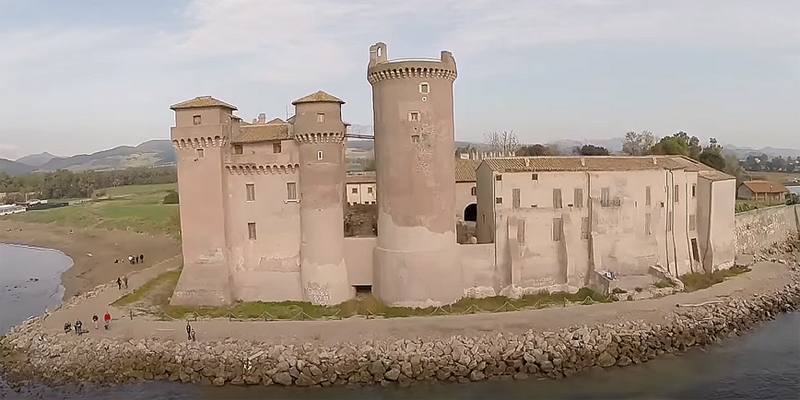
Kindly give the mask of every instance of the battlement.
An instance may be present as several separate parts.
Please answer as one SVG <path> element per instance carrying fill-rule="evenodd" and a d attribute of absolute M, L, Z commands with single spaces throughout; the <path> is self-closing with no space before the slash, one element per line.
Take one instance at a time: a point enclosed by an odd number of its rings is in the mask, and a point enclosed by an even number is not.
<path fill-rule="evenodd" d="M 296 133 L 293 135 L 295 140 L 299 143 L 340 143 L 344 141 L 345 136 L 345 132 L 312 132 L 310 133 Z"/>
<path fill-rule="evenodd" d="M 439 58 L 409 58 L 389 60 L 387 48 L 385 43 L 380 42 L 370 46 L 370 61 L 368 66 L 367 75 L 368 81 L 372 84 L 382 80 L 391 79 L 416 78 L 433 79 L 447 79 L 453 81 L 457 78 L 456 62 L 450 51 L 442 51 Z"/>

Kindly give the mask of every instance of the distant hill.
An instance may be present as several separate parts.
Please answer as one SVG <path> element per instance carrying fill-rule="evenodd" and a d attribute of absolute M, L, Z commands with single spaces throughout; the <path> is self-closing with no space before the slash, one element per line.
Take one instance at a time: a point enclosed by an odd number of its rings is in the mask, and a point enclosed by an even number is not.
<path fill-rule="evenodd" d="M 34 170 L 35 168 L 29 165 L 6 159 L 0 158 L 0 172 L 5 173 L 12 176 L 24 175 Z"/>
<path fill-rule="evenodd" d="M 738 159 L 743 159 L 750 155 L 759 156 L 757 155 L 765 154 L 771 157 L 775 157 L 780 156 L 785 158 L 790 156 L 792 157 L 796 157 L 800 156 L 800 149 L 783 148 L 765 147 L 756 149 L 745 147 L 740 147 L 728 144 L 724 146 L 725 151 L 735 155 Z"/>
<path fill-rule="evenodd" d="M 54 155 L 47 152 L 43 152 L 41 153 L 28 155 L 15 160 L 15 162 L 25 164 L 34 167 L 38 167 L 45 164 L 51 160 L 59 157 Z"/>

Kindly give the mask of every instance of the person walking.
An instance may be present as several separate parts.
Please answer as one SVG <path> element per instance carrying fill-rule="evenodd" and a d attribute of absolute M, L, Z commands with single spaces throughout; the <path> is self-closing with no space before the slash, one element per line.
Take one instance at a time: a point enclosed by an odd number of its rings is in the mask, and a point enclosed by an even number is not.
<path fill-rule="evenodd" d="M 191 340 L 192 338 L 192 332 L 193 330 L 191 326 L 189 321 L 187 319 L 186 330 L 187 336 L 187 340 Z"/>
<path fill-rule="evenodd" d="M 104 323 L 104 327 L 107 331 L 109 329 L 111 320 L 112 318 L 109 312 L 107 310 L 103 317 Z"/>
<path fill-rule="evenodd" d="M 129 263 L 132 264 L 133 264 L 133 256 L 131 255 L 129 255 L 128 258 Z"/>
<path fill-rule="evenodd" d="M 122 281 L 120 277 L 118 277 L 117 282 L 119 289 L 120 291 L 122 288 Z"/>
<path fill-rule="evenodd" d="M 144 262 L 144 255 L 142 254 L 139 255 L 140 262 Z"/>
<path fill-rule="evenodd" d="M 99 329 L 99 318 L 97 314 L 94 314 L 92 317 L 92 319 L 94 327 L 95 330 Z"/>
<path fill-rule="evenodd" d="M 126 275 L 123 275 L 122 280 L 123 278 L 123 282 L 125 289 L 128 289 L 128 279 Z"/>
<path fill-rule="evenodd" d="M 80 320 L 76 320 L 75 324 L 74 324 L 76 335 L 81 335 L 83 332 L 82 327 L 82 323 Z"/>

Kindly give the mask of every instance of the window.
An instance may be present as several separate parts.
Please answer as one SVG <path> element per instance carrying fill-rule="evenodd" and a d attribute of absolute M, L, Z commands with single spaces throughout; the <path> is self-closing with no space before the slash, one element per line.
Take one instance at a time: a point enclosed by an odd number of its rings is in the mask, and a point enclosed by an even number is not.
<path fill-rule="evenodd" d="M 495 177 L 496 181 L 502 181 L 502 176 L 501 174 L 497 174 Z"/>
<path fill-rule="evenodd" d="M 417 134 L 413 135 L 412 134 L 411 139 L 412 143 L 419 143 L 420 139 L 420 135 L 415 135 Z"/>
<path fill-rule="evenodd" d="M 354 187 L 351 190 L 351 191 L 353 194 L 357 194 L 358 192 L 358 188 Z"/>
<path fill-rule="evenodd" d="M 532 180 L 534 181 L 538 181 L 539 175 L 538 177 L 538 173 L 532 173 Z"/>
<path fill-rule="evenodd" d="M 559 209 L 562 208 L 562 202 L 561 189 L 553 189 L 553 208 Z"/>
<path fill-rule="evenodd" d="M 645 204 L 646 206 L 650 206 L 651 204 L 651 188 L 652 187 L 648 186 L 646 188 L 646 195 Z"/>
<path fill-rule="evenodd" d="M 287 182 L 286 187 L 287 185 L 287 200 L 297 200 L 297 186 L 296 182 Z"/>
<path fill-rule="evenodd" d="M 516 188 L 515 187 L 512 191 L 512 208 L 516 209 L 520 208 L 520 189 Z"/>
<path fill-rule="evenodd" d="M 430 88 L 428 83 L 426 82 L 422 82 L 419 86 L 419 92 L 422 94 L 426 94 L 430 93 Z"/>
<path fill-rule="evenodd" d="M 409 121 L 416 122 L 420 121 L 420 113 L 417 111 L 411 111 L 410 113 L 409 111 L 408 117 Z"/>
<path fill-rule="evenodd" d="M 525 243 L 525 220 L 521 220 L 517 222 L 517 241 L 520 243 Z"/>
<path fill-rule="evenodd" d="M 249 201 L 254 201 L 255 199 L 255 189 L 254 184 L 246 184 L 246 200 Z"/>
<path fill-rule="evenodd" d="M 583 208 L 583 192 L 582 188 L 578 188 L 574 189 L 574 200 L 573 200 L 575 208 Z"/>
<path fill-rule="evenodd" d="M 607 187 L 601 189 L 601 207 L 609 207 L 610 205 L 610 189 Z"/>
<path fill-rule="evenodd" d="M 322 160 L 323 158 L 323 151 L 317 151 L 317 160 Z"/>
<path fill-rule="evenodd" d="M 502 204 L 502 197 L 496 197 L 496 204 Z"/>
<path fill-rule="evenodd" d="M 196 150 L 197 158 L 200 159 L 204 158 L 204 149 L 200 148 L 199 148 L 197 149 Z"/>
<path fill-rule="evenodd" d="M 696 197 L 696 191 L 697 185 L 695 184 L 693 184 L 691 190 L 692 199 Z"/>
<path fill-rule="evenodd" d="M 562 240 L 563 232 L 562 219 L 560 218 L 553 218 L 553 222 L 552 235 L 553 241 L 560 241 Z"/>
<path fill-rule="evenodd" d="M 325 121 L 325 114 L 323 113 L 318 113 L 316 114 L 317 122 L 320 123 L 324 123 Z"/>
<path fill-rule="evenodd" d="M 696 229 L 696 215 L 693 214 L 689 216 L 689 231 L 695 231 Z"/>
<path fill-rule="evenodd" d="M 673 195 L 674 203 L 679 203 L 679 185 L 674 185 L 674 190 Z"/>
<path fill-rule="evenodd" d="M 254 222 L 250 222 L 247 224 L 248 230 L 248 236 L 250 240 L 255 240 L 257 239 L 256 228 L 256 223 Z"/>
<path fill-rule="evenodd" d="M 650 213 L 646 213 L 645 216 L 645 234 L 648 235 L 652 235 L 652 216 Z"/>
<path fill-rule="evenodd" d="M 373 187 L 367 187 L 367 193 L 371 194 L 372 192 L 373 194 Z"/>
<path fill-rule="evenodd" d="M 581 235 L 582 239 L 589 239 L 590 234 L 589 217 L 582 217 L 581 222 Z"/>
<path fill-rule="evenodd" d="M 273 143 L 273 153 L 281 153 L 282 151 L 282 146 L 281 142 L 275 142 L 277 143 Z"/>
<path fill-rule="evenodd" d="M 243 154 L 243 146 L 241 145 L 234 145 L 233 148 L 233 152 L 238 155 Z"/>
<path fill-rule="evenodd" d="M 201 115 L 194 115 L 193 118 L 193 125 L 200 125 L 202 120 Z"/>
<path fill-rule="evenodd" d="M 477 192 L 476 193 L 476 188 L 474 185 L 471 189 L 471 194 L 472 196 L 476 196 Z"/>

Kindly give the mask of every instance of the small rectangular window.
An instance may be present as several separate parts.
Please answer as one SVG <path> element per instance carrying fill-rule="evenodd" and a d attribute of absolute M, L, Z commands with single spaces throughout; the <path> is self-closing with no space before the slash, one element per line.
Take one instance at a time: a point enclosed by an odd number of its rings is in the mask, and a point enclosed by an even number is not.
<path fill-rule="evenodd" d="M 553 208 L 559 209 L 562 208 L 562 202 L 561 189 L 556 188 L 558 189 L 553 189 Z"/>
<path fill-rule="evenodd" d="M 582 188 L 578 188 L 574 189 L 574 200 L 573 200 L 575 208 L 583 208 L 583 192 Z"/>
<path fill-rule="evenodd" d="M 502 197 L 496 197 L 496 204 L 502 204 Z"/>
<path fill-rule="evenodd" d="M 582 217 L 581 222 L 581 235 L 582 239 L 588 239 L 590 234 L 589 219 L 589 217 Z"/>
<path fill-rule="evenodd" d="M 601 189 L 601 207 L 609 207 L 610 205 L 610 188 L 606 187 L 605 187 Z"/>
<path fill-rule="evenodd" d="M 560 218 L 553 218 L 552 237 L 554 242 L 555 241 L 560 241 L 562 240 L 563 232 L 562 219 Z"/>
<path fill-rule="evenodd" d="M 238 155 L 243 154 L 243 146 L 241 145 L 235 145 L 233 146 L 234 154 Z"/>
<path fill-rule="evenodd" d="M 296 188 L 297 186 L 296 182 L 287 182 L 286 187 L 287 185 L 287 200 L 297 200 L 297 192 Z"/>
<path fill-rule="evenodd" d="M 532 175 L 531 176 L 533 181 L 538 181 L 539 176 L 538 173 L 532 173 Z"/>
<path fill-rule="evenodd" d="M 693 214 L 689 216 L 689 231 L 693 231 L 692 232 L 696 230 L 696 215 Z"/>
<path fill-rule="evenodd" d="M 652 234 L 652 217 L 651 213 L 646 213 L 645 216 L 645 234 L 650 235 Z"/>
<path fill-rule="evenodd" d="M 193 118 L 193 125 L 200 125 L 202 120 L 201 115 L 194 115 Z"/>
<path fill-rule="evenodd" d="M 502 181 L 502 176 L 501 174 L 497 174 L 495 177 L 496 181 Z"/>
<path fill-rule="evenodd" d="M 318 124 L 319 123 L 324 123 L 325 121 L 325 114 L 323 113 L 317 113 L 316 115 Z"/>
<path fill-rule="evenodd" d="M 416 122 L 420 121 L 420 113 L 417 111 L 411 111 L 410 113 L 409 111 L 408 117 L 409 121 Z"/>
<path fill-rule="evenodd" d="M 255 189 L 254 184 L 246 184 L 246 200 L 249 201 L 254 201 L 255 199 Z"/>
<path fill-rule="evenodd" d="M 674 185 L 674 190 L 673 195 L 674 203 L 679 203 L 679 185 Z"/>
<path fill-rule="evenodd" d="M 512 208 L 516 209 L 520 208 L 520 198 L 521 194 L 520 189 L 516 188 L 515 187 L 512 191 Z"/>
<path fill-rule="evenodd" d="M 430 88 L 428 83 L 426 82 L 422 82 L 424 83 L 420 83 L 419 88 L 420 93 L 424 94 L 428 94 L 430 92 Z"/>
<path fill-rule="evenodd" d="M 273 153 L 281 153 L 282 151 L 282 146 L 281 142 L 275 142 L 277 143 L 273 143 Z"/>
<path fill-rule="evenodd" d="M 351 190 L 352 193 L 354 194 L 358 193 L 358 188 L 354 187 Z"/>
<path fill-rule="evenodd" d="M 693 183 L 691 191 L 692 198 L 695 198 L 696 196 L 696 191 L 697 185 Z"/>
<path fill-rule="evenodd" d="M 520 243 L 525 243 L 525 220 L 521 220 L 517 222 L 517 241 Z"/>
<path fill-rule="evenodd" d="M 412 143 L 419 143 L 420 139 L 420 135 L 412 135 L 411 138 Z"/>
<path fill-rule="evenodd" d="M 650 206 L 651 204 L 651 188 L 650 186 L 646 186 L 646 195 L 645 204 L 646 206 Z"/>
<path fill-rule="evenodd" d="M 477 192 L 477 190 L 475 186 L 474 185 L 471 189 L 471 194 L 472 196 L 476 196 Z"/>
<path fill-rule="evenodd" d="M 200 148 L 199 148 L 197 149 L 196 150 L 197 158 L 200 159 L 204 158 L 204 149 Z"/>
<path fill-rule="evenodd" d="M 248 230 L 248 235 L 250 240 L 256 240 L 257 238 L 256 227 L 256 223 L 254 222 L 250 222 L 247 224 Z"/>
<path fill-rule="evenodd" d="M 367 187 L 367 192 L 371 194 L 372 192 L 373 194 L 373 187 Z"/>
<path fill-rule="evenodd" d="M 318 151 L 317 154 L 317 160 L 323 160 L 323 151 Z"/>

